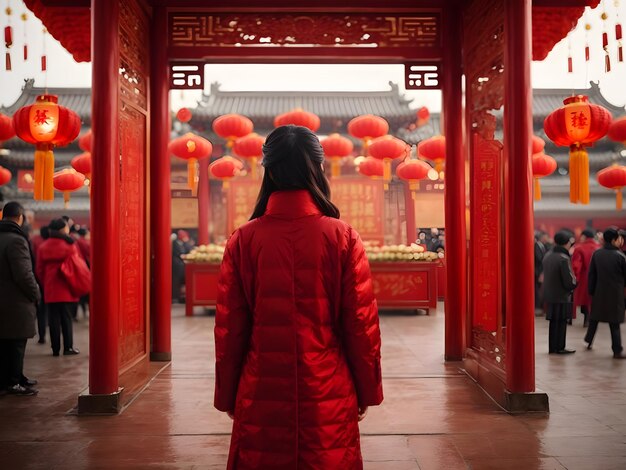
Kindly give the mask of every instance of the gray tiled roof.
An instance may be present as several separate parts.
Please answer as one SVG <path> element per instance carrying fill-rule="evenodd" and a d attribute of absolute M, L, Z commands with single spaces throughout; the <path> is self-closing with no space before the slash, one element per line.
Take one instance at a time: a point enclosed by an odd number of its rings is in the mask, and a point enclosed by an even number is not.
<path fill-rule="evenodd" d="M 34 164 L 34 147 L 30 144 L 30 148 L 24 149 L 19 148 L 9 149 L 9 153 L 6 155 L 0 155 L 0 165 L 7 167 L 18 168 L 32 168 Z M 64 166 L 69 166 L 72 159 L 83 151 L 77 149 L 55 149 L 54 153 L 55 163 L 55 169 L 60 169 Z"/>
<path fill-rule="evenodd" d="M 608 102 L 601 93 L 598 82 L 590 82 L 590 88 L 584 89 L 533 89 L 533 117 L 535 120 L 539 119 L 543 120 L 546 116 L 563 105 L 563 99 L 573 95 L 586 95 L 591 103 L 600 105 L 609 110 L 614 117 L 626 114 L 626 107 L 621 107 Z"/>

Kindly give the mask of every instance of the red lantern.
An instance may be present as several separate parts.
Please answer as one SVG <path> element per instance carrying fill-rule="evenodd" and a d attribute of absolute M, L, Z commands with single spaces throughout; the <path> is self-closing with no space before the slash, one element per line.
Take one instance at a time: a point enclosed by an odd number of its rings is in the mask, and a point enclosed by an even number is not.
<path fill-rule="evenodd" d="M 75 157 L 71 160 L 71 166 L 78 172 L 84 175 L 87 179 L 91 179 L 92 163 L 91 152 L 85 152 Z"/>
<path fill-rule="evenodd" d="M 181 159 L 187 160 L 188 170 L 188 185 L 192 192 L 192 195 L 196 196 L 198 179 L 197 166 L 197 161 L 200 159 L 210 157 L 212 150 L 212 144 L 208 140 L 196 135 L 192 133 L 188 133 L 178 138 L 174 139 L 169 143 L 168 148 L 169 152 Z"/>
<path fill-rule="evenodd" d="M 91 152 L 92 142 L 92 132 L 93 131 L 89 130 L 79 138 L 78 144 L 80 149 L 86 152 Z"/>
<path fill-rule="evenodd" d="M 209 169 L 210 174 L 217 179 L 220 179 L 223 183 L 223 189 L 227 189 L 229 186 L 229 181 L 236 176 L 243 169 L 243 165 L 239 160 L 227 155 L 217 160 L 210 164 Z"/>
<path fill-rule="evenodd" d="M 557 167 L 557 163 L 555 159 L 541 152 L 539 153 L 535 153 L 532 157 L 532 164 L 534 187 L 534 200 L 541 200 L 541 188 L 539 179 L 553 173 Z"/>
<path fill-rule="evenodd" d="M 249 134 L 253 131 L 253 122 L 248 118 L 238 114 L 227 114 L 219 117 L 214 120 L 212 126 L 215 133 L 226 140 L 226 146 L 228 149 L 232 148 L 234 141 Z"/>
<path fill-rule="evenodd" d="M 314 132 L 318 130 L 320 126 L 320 118 L 315 114 L 304 110 L 300 108 L 296 108 L 286 113 L 281 114 L 275 117 L 274 122 L 274 126 L 277 127 L 291 124 L 298 126 L 302 126 L 307 128 Z"/>
<path fill-rule="evenodd" d="M 365 176 L 372 178 L 382 178 L 384 173 L 384 166 L 382 161 L 371 157 L 364 157 L 363 161 L 359 164 L 357 168 L 358 172 Z"/>
<path fill-rule="evenodd" d="M 181 122 L 185 123 L 189 121 L 192 117 L 192 113 L 188 108 L 184 107 L 180 109 L 179 109 L 176 115 L 177 119 Z"/>
<path fill-rule="evenodd" d="M 334 133 L 322 140 L 320 142 L 324 150 L 325 155 L 331 160 L 331 173 L 332 177 L 336 177 L 340 176 L 340 159 L 351 155 L 353 148 L 353 142 L 337 133 Z"/>
<path fill-rule="evenodd" d="M 372 140 L 368 150 L 371 156 L 383 161 L 383 165 L 384 171 L 383 176 L 385 189 L 388 189 L 388 185 L 391 180 L 391 161 L 394 159 L 401 158 L 407 156 L 408 150 L 407 144 L 403 141 L 395 137 L 387 135 Z"/>
<path fill-rule="evenodd" d="M 371 140 L 386 135 L 389 130 L 389 126 L 386 120 L 381 117 L 369 114 L 365 115 L 362 115 L 352 119 L 348 124 L 347 127 L 349 134 L 356 138 L 363 140 L 363 152 L 366 156 L 368 152 L 368 147 Z"/>
<path fill-rule="evenodd" d="M 547 116 L 544 122 L 544 129 L 548 137 L 558 146 L 570 146 L 570 202 L 589 204 L 589 172 L 588 155 L 585 148 L 606 135 L 611 122 L 611 114 L 605 108 L 588 102 L 588 97 L 581 95 L 576 95 L 563 100 L 564 105 Z"/>
<path fill-rule="evenodd" d="M 400 163 L 396 169 L 396 173 L 398 177 L 408 182 L 410 191 L 411 190 L 413 199 L 417 198 L 415 192 L 418 190 L 419 181 L 427 177 L 428 173 L 432 169 L 430 165 L 423 161 L 419 160 L 406 159 L 404 162 Z"/>
<path fill-rule="evenodd" d="M 532 155 L 542 152 L 545 146 L 545 141 L 541 138 L 533 134 L 532 139 Z"/>
<path fill-rule="evenodd" d="M 85 176 L 72 169 L 64 169 L 54 174 L 53 181 L 54 188 L 63 192 L 65 207 L 67 208 L 70 198 L 70 192 L 78 190 L 84 186 L 85 180 Z"/>
<path fill-rule="evenodd" d="M 626 166 L 620 166 L 616 164 L 602 170 L 597 173 L 597 179 L 600 185 L 616 191 L 616 209 L 621 211 L 623 202 L 622 189 L 626 184 Z"/>
<path fill-rule="evenodd" d="M 252 177 L 253 179 L 257 179 L 257 166 L 258 159 L 262 157 L 263 150 L 264 138 L 255 133 L 253 133 L 235 140 L 233 151 L 239 156 L 243 158 L 250 159 L 250 165 Z"/>
<path fill-rule="evenodd" d="M 34 168 L 34 200 L 54 200 L 53 180 L 54 170 L 54 162 L 53 147 L 67 145 L 75 139 L 80 131 L 81 122 L 79 116 L 74 112 L 57 104 L 58 98 L 54 95 L 41 95 L 36 98 L 35 104 L 23 107 L 16 111 L 13 117 L 13 123 L 17 136 L 26 142 L 36 144 Z"/>
<path fill-rule="evenodd" d="M 12 176 L 11 172 L 7 169 L 1 166 L 0 167 L 0 186 L 4 185 L 10 182 L 12 177 Z"/>
<path fill-rule="evenodd" d="M 624 143 L 622 144 L 626 145 L 626 115 L 616 119 L 612 122 L 610 126 L 607 134 L 608 138 L 614 141 Z"/>
<path fill-rule="evenodd" d="M 11 118 L 5 115 L 0 113 L 0 142 L 8 140 L 15 136 L 15 131 L 13 126 L 13 122 Z"/>
<path fill-rule="evenodd" d="M 443 162 L 445 161 L 446 151 L 446 145 L 445 136 L 438 135 L 424 140 L 419 143 L 417 148 L 418 154 L 421 157 L 433 161 L 435 165 L 435 169 L 438 174 L 443 170 Z"/>

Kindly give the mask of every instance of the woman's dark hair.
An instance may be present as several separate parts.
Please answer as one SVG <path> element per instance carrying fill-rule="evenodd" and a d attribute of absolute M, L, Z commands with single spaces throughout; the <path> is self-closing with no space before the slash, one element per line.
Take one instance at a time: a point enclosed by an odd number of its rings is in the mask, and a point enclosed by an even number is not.
<path fill-rule="evenodd" d="M 324 161 L 324 152 L 316 135 L 307 128 L 293 125 L 277 127 L 268 136 L 263 147 L 263 158 L 262 165 L 266 168 L 256 205 L 250 220 L 260 217 L 265 213 L 270 196 L 274 191 L 297 190 L 308 190 L 319 209 L 324 215 L 338 219 L 340 215 L 339 209 L 330 201 L 330 186 L 321 166 Z"/>

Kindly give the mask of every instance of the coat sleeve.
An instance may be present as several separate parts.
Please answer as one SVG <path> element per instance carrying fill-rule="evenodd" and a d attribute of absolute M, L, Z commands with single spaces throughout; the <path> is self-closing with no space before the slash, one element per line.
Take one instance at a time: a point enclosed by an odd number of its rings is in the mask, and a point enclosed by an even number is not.
<path fill-rule="evenodd" d="M 26 297 L 34 303 L 38 303 L 40 299 L 40 291 L 32 269 L 32 261 L 27 241 L 20 237 L 7 251 L 8 257 L 13 279 L 22 291 Z"/>
<path fill-rule="evenodd" d="M 594 252 L 591 259 L 589 271 L 588 276 L 588 292 L 592 297 L 595 293 L 597 282 L 597 276 L 596 257 Z"/>
<path fill-rule="evenodd" d="M 574 251 L 572 257 L 572 267 L 577 280 L 579 279 L 584 269 L 584 258 L 582 250 L 578 249 Z"/>
<path fill-rule="evenodd" d="M 369 264 L 360 237 L 351 229 L 347 257 L 342 275 L 341 322 L 342 339 L 347 359 L 357 391 L 358 402 L 359 406 L 379 405 L 383 399 L 381 371 L 381 341 L 377 305 L 374 295 Z"/>
<path fill-rule="evenodd" d="M 214 405 L 219 411 L 233 412 L 235 408 L 235 401 L 242 368 L 248 351 L 252 323 L 250 310 L 246 300 L 239 271 L 240 247 L 239 232 L 235 232 L 227 244 L 219 275 L 215 321 L 216 377 Z"/>
<path fill-rule="evenodd" d="M 570 292 L 574 290 L 577 284 L 576 278 L 572 269 L 572 265 L 570 259 L 562 259 L 560 262 L 560 272 L 562 284 L 566 290 Z"/>

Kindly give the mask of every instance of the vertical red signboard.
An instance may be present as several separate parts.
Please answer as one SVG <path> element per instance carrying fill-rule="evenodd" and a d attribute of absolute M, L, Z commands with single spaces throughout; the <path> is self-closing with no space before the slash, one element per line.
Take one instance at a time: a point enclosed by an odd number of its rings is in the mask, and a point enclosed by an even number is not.
<path fill-rule="evenodd" d="M 331 198 L 334 204 L 339 208 L 342 219 L 356 229 L 362 239 L 370 241 L 377 241 L 382 244 L 384 237 L 383 212 L 384 196 L 383 182 L 379 181 L 359 178 L 338 178 L 330 181 L 331 191 Z"/>
<path fill-rule="evenodd" d="M 471 230 L 471 256 L 473 287 L 472 300 L 473 327 L 479 327 L 488 332 L 496 332 L 500 310 L 501 248 L 500 244 L 501 230 L 501 166 L 502 144 L 494 140 L 486 140 L 474 133 L 473 146 L 471 200 L 472 219 Z"/>
<path fill-rule="evenodd" d="M 228 191 L 227 199 L 228 211 L 228 220 L 227 224 L 229 234 L 248 221 L 255 206 L 259 191 L 261 182 L 260 180 L 248 179 L 234 179 L 229 183 L 230 187 Z"/>

